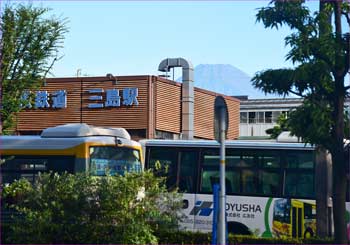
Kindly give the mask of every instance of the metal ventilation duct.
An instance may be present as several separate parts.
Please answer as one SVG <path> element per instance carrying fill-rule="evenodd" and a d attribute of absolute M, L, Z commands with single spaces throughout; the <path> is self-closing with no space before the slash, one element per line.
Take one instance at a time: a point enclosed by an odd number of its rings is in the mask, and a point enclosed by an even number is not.
<path fill-rule="evenodd" d="M 193 69 L 193 65 L 188 61 L 182 58 L 165 58 L 159 65 L 158 70 L 164 72 L 169 72 L 171 68 L 178 67 L 182 67 L 182 139 L 193 139 L 194 133 L 194 102 Z"/>

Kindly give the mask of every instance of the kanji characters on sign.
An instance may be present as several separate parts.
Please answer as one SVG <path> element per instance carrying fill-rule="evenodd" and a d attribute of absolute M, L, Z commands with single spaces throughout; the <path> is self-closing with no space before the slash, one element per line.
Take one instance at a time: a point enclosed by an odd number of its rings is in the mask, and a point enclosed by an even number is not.
<path fill-rule="evenodd" d="M 96 108 L 94 109 L 102 108 L 126 106 L 138 106 L 139 104 L 137 97 L 138 95 L 138 88 L 126 88 L 122 89 L 122 97 L 119 89 L 108 89 L 105 91 L 101 88 L 96 88 L 86 91 L 90 94 L 89 98 L 90 103 L 86 106 L 89 108 Z M 21 104 L 22 108 L 27 109 L 44 109 L 49 108 L 58 109 L 67 108 L 67 90 L 59 90 L 51 93 L 51 94 L 47 91 L 37 91 L 34 93 L 27 91 L 24 92 L 21 97 Z M 34 106 L 31 104 L 30 99 L 31 95 L 34 96 Z"/>

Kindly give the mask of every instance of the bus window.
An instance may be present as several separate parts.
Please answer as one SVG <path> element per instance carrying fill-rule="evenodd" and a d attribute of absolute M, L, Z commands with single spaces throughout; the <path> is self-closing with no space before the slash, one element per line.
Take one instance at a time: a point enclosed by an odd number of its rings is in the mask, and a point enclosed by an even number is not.
<path fill-rule="evenodd" d="M 198 164 L 198 151 L 181 151 L 180 154 L 180 168 L 178 181 L 178 185 L 180 192 L 193 193 L 195 192 L 196 175 Z"/>
<path fill-rule="evenodd" d="M 205 170 L 207 171 L 202 171 L 201 180 L 200 192 L 203 193 L 212 193 L 212 183 L 213 185 L 212 181 L 219 178 L 219 171 L 217 170 Z"/>
<path fill-rule="evenodd" d="M 67 156 L 2 156 L 4 162 L 1 167 L 1 170 L 3 183 L 12 183 L 15 179 L 25 178 L 30 182 L 34 183 L 38 176 L 40 171 L 42 173 L 51 171 L 61 173 L 66 172 L 73 173 L 74 169 L 74 162 L 75 158 Z"/>
<path fill-rule="evenodd" d="M 239 155 L 226 155 L 226 160 L 225 158 L 226 164 L 226 166 L 229 167 L 238 167 L 240 166 L 242 162 L 241 159 Z M 229 153 L 231 153 L 230 150 Z"/>
<path fill-rule="evenodd" d="M 201 178 L 200 193 L 212 193 L 212 188 L 214 184 L 219 184 L 220 168 L 220 158 L 218 149 L 208 149 L 203 152 L 203 162 L 201 166 Z M 235 171 L 231 166 L 240 164 L 237 158 L 233 156 L 228 156 L 229 159 L 231 159 L 230 163 L 226 169 L 226 193 L 229 194 L 238 193 L 240 189 L 240 183 L 239 172 Z"/>
<path fill-rule="evenodd" d="M 314 163 L 313 154 L 310 152 L 297 152 L 293 153 L 288 153 L 287 156 L 287 168 L 302 169 L 313 169 L 314 167 Z"/>
<path fill-rule="evenodd" d="M 280 175 L 281 171 L 281 160 L 280 155 L 276 151 L 267 150 L 263 151 L 255 151 L 258 164 L 257 166 L 259 170 L 259 174 L 257 194 L 268 196 L 280 196 L 280 192 L 281 180 Z"/>
<path fill-rule="evenodd" d="M 267 195 L 277 196 L 280 195 L 279 187 L 280 185 L 280 175 L 279 173 L 262 170 L 260 173 L 260 184 L 262 192 L 262 194 Z"/>
<path fill-rule="evenodd" d="M 310 220 L 311 219 L 316 219 L 316 211 L 315 204 L 305 203 L 304 204 L 304 219 Z"/>
<path fill-rule="evenodd" d="M 286 175 L 285 186 L 285 195 L 288 196 L 307 198 L 313 198 L 315 197 L 314 190 L 314 177 L 313 173 L 288 173 L 287 171 Z"/>
<path fill-rule="evenodd" d="M 213 191 L 213 185 L 216 184 L 220 184 L 220 172 L 217 170 L 204 170 L 203 172 L 202 170 L 201 181 L 200 192 L 203 193 L 212 193 Z M 231 171 L 226 171 L 226 193 L 229 194 L 237 193 L 239 190 L 239 185 L 233 185 L 231 180 L 235 179 L 234 177 L 235 173 Z"/>
<path fill-rule="evenodd" d="M 254 170 L 245 169 L 241 171 L 242 187 L 242 194 L 256 194 L 257 192 L 257 178 Z"/>
<path fill-rule="evenodd" d="M 141 171 L 141 166 L 140 155 L 139 151 L 134 149 L 128 148 L 123 148 L 111 146 L 91 146 L 90 149 L 90 170 L 93 175 L 102 176 L 108 173 L 112 175 L 119 174 L 123 175 L 125 171 L 126 172 L 137 172 Z"/>
<path fill-rule="evenodd" d="M 277 155 L 262 155 L 259 160 L 260 164 L 261 167 L 266 168 L 279 168 L 280 166 L 280 157 Z"/>
<path fill-rule="evenodd" d="M 289 152 L 286 157 L 285 180 L 285 188 L 284 193 L 288 198 L 288 196 L 308 198 L 315 198 L 314 179 L 314 167 L 313 156 L 312 152 Z"/>
<path fill-rule="evenodd" d="M 177 184 L 177 165 L 178 155 L 176 149 L 169 149 L 164 147 L 161 147 L 157 148 L 151 148 L 149 152 L 149 156 L 148 163 L 149 164 L 148 168 L 152 169 L 157 176 L 162 176 L 167 177 L 166 180 L 166 185 L 168 189 L 171 189 L 176 188 Z"/>
<path fill-rule="evenodd" d="M 252 153 L 242 153 L 240 165 L 242 167 L 254 167 L 255 165 L 255 158 L 252 154 L 251 156 Z"/>

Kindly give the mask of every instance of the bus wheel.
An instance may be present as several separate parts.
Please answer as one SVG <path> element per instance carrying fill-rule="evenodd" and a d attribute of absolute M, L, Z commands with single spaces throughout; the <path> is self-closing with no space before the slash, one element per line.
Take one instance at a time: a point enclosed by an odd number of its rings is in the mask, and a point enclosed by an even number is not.
<path fill-rule="evenodd" d="M 309 227 L 304 233 L 304 238 L 309 238 L 313 237 L 313 232 Z"/>

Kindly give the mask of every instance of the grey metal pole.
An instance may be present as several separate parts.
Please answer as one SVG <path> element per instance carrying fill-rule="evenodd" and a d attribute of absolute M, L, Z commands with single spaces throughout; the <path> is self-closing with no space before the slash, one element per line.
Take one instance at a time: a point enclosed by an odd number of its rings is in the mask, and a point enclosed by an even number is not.
<path fill-rule="evenodd" d="M 225 241 L 226 235 L 226 214 L 225 210 L 226 202 L 226 198 L 225 177 L 225 125 L 225 113 L 224 108 L 221 108 L 220 111 L 220 165 L 220 188 L 219 203 L 219 207 L 218 238 L 218 244 L 224 244 L 227 242 Z"/>

